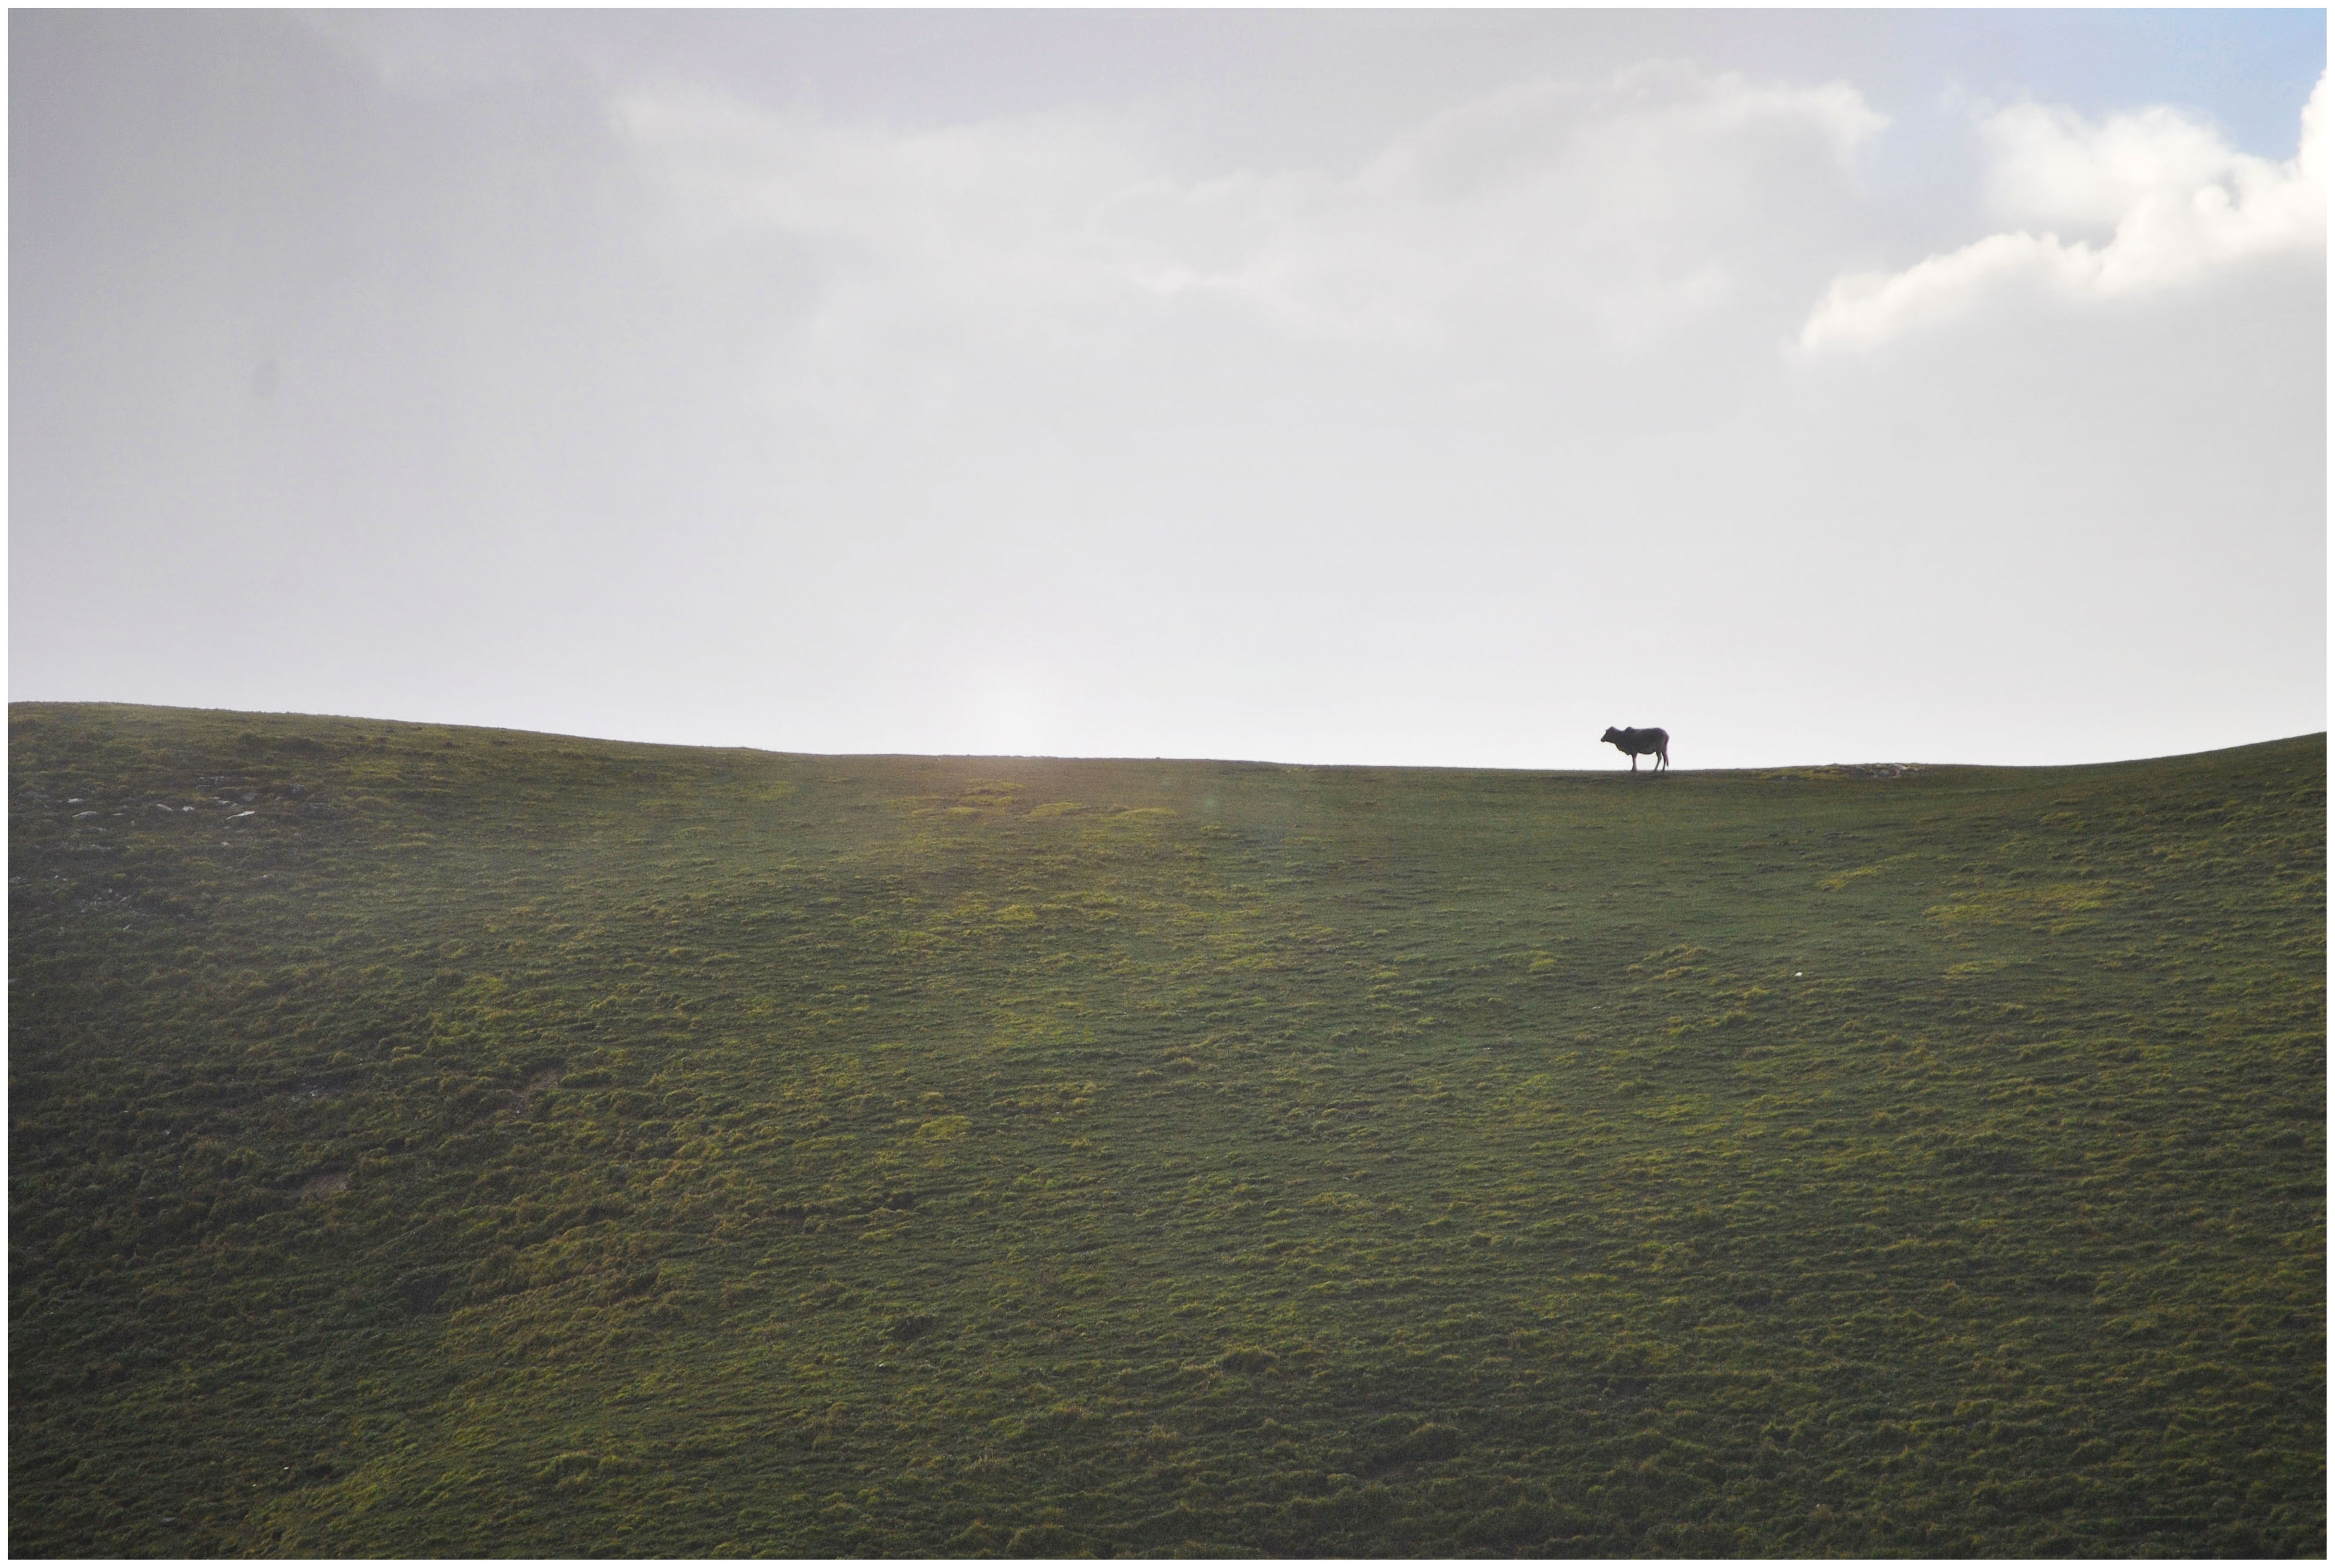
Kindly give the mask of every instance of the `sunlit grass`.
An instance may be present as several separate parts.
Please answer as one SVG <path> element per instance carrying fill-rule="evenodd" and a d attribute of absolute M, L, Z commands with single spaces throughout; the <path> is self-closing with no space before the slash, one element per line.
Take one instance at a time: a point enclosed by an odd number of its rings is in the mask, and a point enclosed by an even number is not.
<path fill-rule="evenodd" d="M 780 757 L 324 719 L 18 704 L 11 721 L 11 1547 L 20 1554 L 1419 1553 L 2320 1553 L 2323 1551 L 2324 753 L 2320 738 L 2099 769 L 1558 775 L 1195 764 Z"/>

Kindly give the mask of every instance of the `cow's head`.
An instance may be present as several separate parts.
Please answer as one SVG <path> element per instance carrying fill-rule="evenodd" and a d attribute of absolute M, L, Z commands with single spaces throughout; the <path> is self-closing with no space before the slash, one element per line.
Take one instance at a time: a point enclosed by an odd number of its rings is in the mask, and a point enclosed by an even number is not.
<path fill-rule="evenodd" d="M 1609 743 L 1618 741 L 1622 737 L 1618 729 L 1609 726 L 1600 739 L 1601 743 Z"/>

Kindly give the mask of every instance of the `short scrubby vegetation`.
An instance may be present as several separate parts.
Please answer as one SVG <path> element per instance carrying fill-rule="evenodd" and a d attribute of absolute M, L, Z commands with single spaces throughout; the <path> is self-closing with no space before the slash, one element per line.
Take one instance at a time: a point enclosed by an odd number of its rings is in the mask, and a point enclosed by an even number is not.
<path fill-rule="evenodd" d="M 2321 1554 L 2324 1547 L 2324 744 L 2320 738 L 2116 767 L 1608 775 L 771 755 L 329 719 L 17 704 L 10 722 L 9 1548 L 17 1554 Z"/>

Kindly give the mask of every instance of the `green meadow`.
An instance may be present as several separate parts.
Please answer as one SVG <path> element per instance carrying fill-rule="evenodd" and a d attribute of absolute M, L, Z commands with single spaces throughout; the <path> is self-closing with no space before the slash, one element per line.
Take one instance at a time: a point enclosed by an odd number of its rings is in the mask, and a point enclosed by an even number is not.
<path fill-rule="evenodd" d="M 2100 767 L 1566 773 L 768 754 L 340 719 L 17 703 L 9 735 L 9 1549 L 17 1555 L 2322 1555 L 2325 1550 L 2325 738 Z"/>

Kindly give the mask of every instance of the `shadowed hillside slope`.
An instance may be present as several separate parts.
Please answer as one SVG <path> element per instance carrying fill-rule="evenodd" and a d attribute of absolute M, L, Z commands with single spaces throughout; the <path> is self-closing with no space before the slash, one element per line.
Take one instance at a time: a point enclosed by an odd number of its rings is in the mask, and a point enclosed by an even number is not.
<path fill-rule="evenodd" d="M 772 755 L 334 719 L 20 703 L 10 719 L 10 1533 L 16 1554 L 1650 1553 L 2322 1553 L 2324 1544 L 2324 738 L 2098 768 L 1576 774 Z"/>

